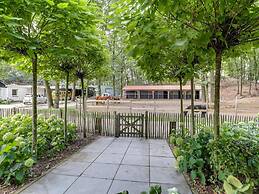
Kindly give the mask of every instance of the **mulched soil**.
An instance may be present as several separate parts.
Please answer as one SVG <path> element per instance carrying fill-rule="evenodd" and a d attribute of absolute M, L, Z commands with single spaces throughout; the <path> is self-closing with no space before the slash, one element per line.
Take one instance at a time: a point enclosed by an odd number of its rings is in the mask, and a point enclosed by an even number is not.
<path fill-rule="evenodd" d="M 200 184 L 202 183 L 198 180 L 193 181 L 189 175 L 190 174 L 184 173 L 184 176 L 187 182 L 191 188 L 192 192 L 195 194 L 217 194 L 217 192 L 212 188 L 214 188 L 213 185 L 205 185 L 207 186 Z M 221 194 L 223 194 L 222 192 Z"/>
<path fill-rule="evenodd" d="M 92 136 L 90 136 L 85 139 L 79 139 L 74 142 L 71 144 L 64 150 L 58 153 L 57 153 L 53 156 L 48 156 L 42 157 L 38 160 L 37 164 L 35 164 L 31 170 L 31 174 L 26 181 L 26 182 L 21 185 L 3 185 L 2 181 L 1 183 L 0 181 L 0 194 L 10 194 L 14 193 L 26 185 L 36 180 L 41 176 L 45 174 L 50 169 L 54 167 L 58 164 L 62 162 L 62 161 L 70 156 L 97 138 L 98 137 Z"/>

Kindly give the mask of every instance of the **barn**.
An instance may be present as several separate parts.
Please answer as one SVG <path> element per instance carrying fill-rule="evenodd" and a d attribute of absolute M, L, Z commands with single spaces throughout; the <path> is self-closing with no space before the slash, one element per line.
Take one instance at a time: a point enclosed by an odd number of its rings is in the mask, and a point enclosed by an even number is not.
<path fill-rule="evenodd" d="M 124 97 L 127 99 L 180 99 L 180 86 L 178 85 L 133 85 L 129 86 L 129 85 L 123 88 Z M 191 90 L 190 85 L 184 85 L 183 88 L 183 99 L 191 99 Z M 201 88 L 198 84 L 195 87 L 195 99 L 200 99 L 201 97 Z"/>

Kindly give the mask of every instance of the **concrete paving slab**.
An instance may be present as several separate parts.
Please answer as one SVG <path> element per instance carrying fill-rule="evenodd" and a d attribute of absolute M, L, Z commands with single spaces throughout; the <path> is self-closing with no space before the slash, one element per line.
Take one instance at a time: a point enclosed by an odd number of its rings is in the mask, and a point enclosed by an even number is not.
<path fill-rule="evenodd" d="M 149 139 L 149 143 L 152 144 L 163 145 L 167 145 L 167 141 L 163 139 Z"/>
<path fill-rule="evenodd" d="M 84 171 L 83 176 L 98 178 L 113 179 L 119 167 L 119 165 L 117 164 L 108 164 L 96 163 L 92 163 L 91 166 L 90 166 Z"/>
<path fill-rule="evenodd" d="M 133 139 L 137 139 L 136 138 L 126 137 L 118 137 L 120 138 L 116 138 L 115 137 L 114 142 L 131 142 Z"/>
<path fill-rule="evenodd" d="M 154 148 L 152 149 L 150 149 L 150 156 L 154 156 L 169 157 L 173 157 L 172 152 L 170 149 L 162 149 L 156 148 L 156 149 Z"/>
<path fill-rule="evenodd" d="M 60 194 L 64 193 L 69 186 L 75 181 L 77 177 L 73 176 L 59 175 L 51 173 L 48 173 L 47 175 L 43 177 L 39 180 L 33 184 L 23 191 L 22 190 L 21 194 Z"/>
<path fill-rule="evenodd" d="M 139 194 L 143 191 L 147 191 L 149 187 L 149 183 L 138 182 L 124 181 L 114 180 L 110 189 L 108 193 L 109 194 L 115 194 L 121 192 L 125 190 L 129 191 L 130 194 Z"/>
<path fill-rule="evenodd" d="M 113 143 L 109 145 L 108 149 L 118 149 L 119 148 L 124 150 L 125 151 L 128 147 L 130 143 Z"/>
<path fill-rule="evenodd" d="M 74 162 L 68 161 L 66 162 L 52 170 L 52 173 L 58 174 L 69 175 L 77 176 L 81 175 L 84 171 L 91 163 L 85 162 Z"/>
<path fill-rule="evenodd" d="M 154 167 L 150 167 L 150 182 L 162 183 L 169 184 L 178 184 L 185 183 L 185 180 L 182 174 L 178 173 L 175 169 L 171 168 Z"/>
<path fill-rule="evenodd" d="M 149 150 L 149 143 L 147 142 L 132 142 L 129 147 L 130 148 L 134 149 L 134 148 L 138 149 L 142 149 Z"/>
<path fill-rule="evenodd" d="M 130 148 L 128 149 L 126 154 L 135 155 L 143 155 L 148 156 L 149 154 L 149 149 L 137 148 L 128 147 Z"/>
<path fill-rule="evenodd" d="M 127 148 L 125 147 L 109 147 L 102 153 L 109 154 L 124 154 L 126 152 Z"/>
<path fill-rule="evenodd" d="M 81 150 L 83 152 L 95 152 L 100 153 L 104 151 L 107 147 L 109 145 L 98 145 L 94 144 L 96 145 L 90 145 Z"/>
<path fill-rule="evenodd" d="M 122 162 L 122 164 L 133 165 L 149 166 L 149 156 L 141 155 L 134 155 L 126 154 Z"/>
<path fill-rule="evenodd" d="M 177 188 L 177 189 L 180 194 L 192 194 L 192 193 L 188 185 L 178 184 L 164 184 L 154 183 L 150 183 L 150 185 L 160 185 L 162 189 L 162 194 L 168 194 L 168 189 L 175 187 Z"/>
<path fill-rule="evenodd" d="M 113 180 L 103 179 L 90 178 L 88 177 L 82 176 L 80 177 L 79 177 L 65 193 L 66 194 L 105 194 L 107 193 L 112 181 Z"/>
<path fill-rule="evenodd" d="M 85 152 L 82 151 L 78 152 L 79 153 L 73 155 L 69 160 L 69 161 L 76 162 L 92 162 L 101 154 L 99 153 L 89 152 Z"/>
<path fill-rule="evenodd" d="M 150 156 L 150 166 L 157 167 L 168 167 L 175 168 L 176 164 L 176 160 L 174 158 L 162 157 L 154 156 Z"/>
<path fill-rule="evenodd" d="M 149 182 L 149 167 L 141 166 L 123 165 L 121 165 L 115 177 L 116 180 L 123 180 L 134 181 L 145 182 Z"/>
<path fill-rule="evenodd" d="M 182 194 L 189 194 L 190 190 L 183 176 L 175 170 L 175 160 L 167 143 L 165 140 L 146 140 L 143 138 L 100 138 L 94 142 L 87 146 L 82 150 L 74 155 L 64 163 L 27 188 L 23 193 L 28 194 L 61 194 L 65 193 L 88 194 L 114 194 L 126 189 L 129 190 L 130 194 L 138 194 L 142 191 L 148 191 L 148 186 L 151 184 L 161 184 L 164 189 L 164 193 L 167 193 L 167 189 L 176 186 Z"/>
<path fill-rule="evenodd" d="M 95 163 L 103 163 L 116 164 L 120 164 L 123 158 L 124 154 L 114 154 L 106 153 L 102 153 L 95 161 Z"/>

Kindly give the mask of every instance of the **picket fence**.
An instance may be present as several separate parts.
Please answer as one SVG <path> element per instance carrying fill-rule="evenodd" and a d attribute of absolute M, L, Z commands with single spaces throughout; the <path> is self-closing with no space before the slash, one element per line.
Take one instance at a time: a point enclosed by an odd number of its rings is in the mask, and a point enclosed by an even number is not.
<path fill-rule="evenodd" d="M 105 136 L 115 136 L 119 121 L 117 120 L 124 117 L 131 119 L 131 118 L 142 117 L 143 119 L 143 136 L 149 138 L 167 138 L 170 133 L 172 129 L 180 130 L 180 113 L 157 113 L 153 112 L 137 113 L 129 113 L 107 112 L 86 112 L 85 114 L 86 128 L 87 132 L 93 134 L 99 134 Z M 228 115 L 220 114 L 220 123 L 222 124 L 227 122 L 232 123 L 255 121 L 258 123 L 258 118 L 254 116 L 237 115 L 237 116 L 232 115 Z M 75 109 L 68 109 L 68 122 L 75 123 L 80 133 L 82 131 L 83 121 L 83 114 L 79 110 Z M 196 129 L 200 129 L 201 126 L 206 127 L 213 127 L 213 114 L 205 114 L 207 115 L 195 114 L 195 121 Z M 32 111 L 31 109 L 19 108 L 12 108 L 10 109 L 0 109 L 0 117 L 7 117 L 18 113 L 31 115 Z M 51 115 L 55 115 L 60 118 L 64 118 L 64 109 L 39 109 L 38 112 L 39 115 L 47 118 Z M 184 116 L 184 126 L 186 129 L 190 129 L 191 121 L 191 116 L 188 114 Z M 128 133 L 126 136 L 132 137 L 137 135 L 133 133 Z"/>

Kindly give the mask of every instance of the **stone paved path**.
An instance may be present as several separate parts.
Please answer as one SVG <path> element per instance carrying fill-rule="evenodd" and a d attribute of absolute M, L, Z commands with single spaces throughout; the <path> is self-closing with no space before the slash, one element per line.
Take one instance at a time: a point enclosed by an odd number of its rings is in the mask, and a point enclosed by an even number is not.
<path fill-rule="evenodd" d="M 176 171 L 175 166 L 175 160 L 172 155 L 170 148 L 165 140 L 147 140 L 139 138 L 119 138 L 101 137 L 74 155 L 66 161 L 20 193 L 25 194 L 111 194 L 115 194 L 124 190 L 128 190 L 132 194 L 140 194 L 141 191 L 147 191 L 150 185 L 156 184 L 160 184 L 165 194 L 167 193 L 167 188 L 177 187 L 181 194 L 189 194 L 191 192 L 183 176 Z"/>

